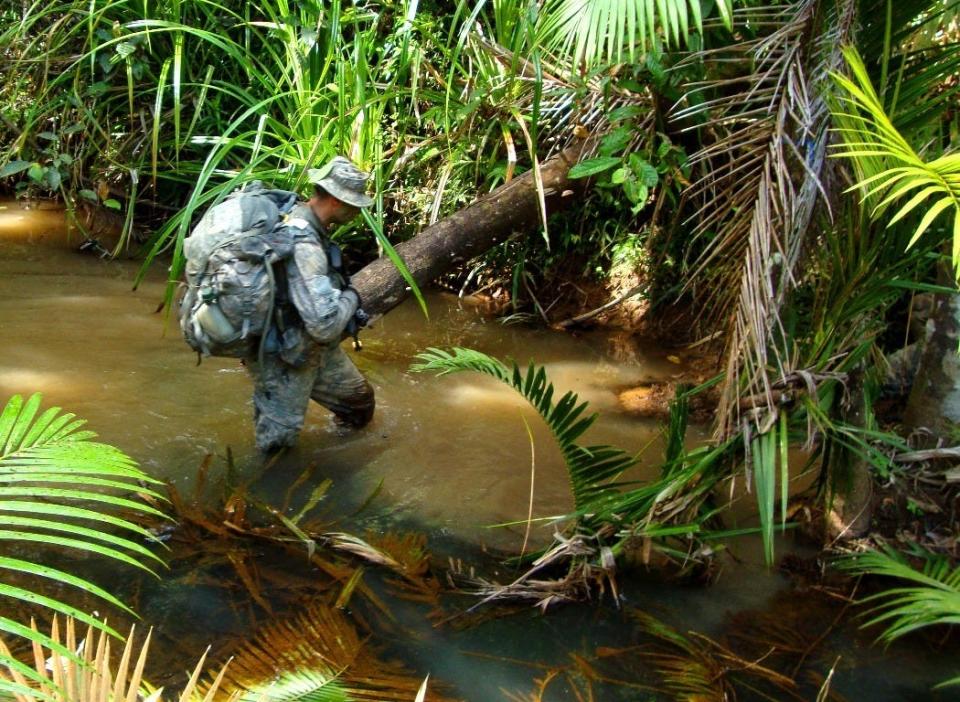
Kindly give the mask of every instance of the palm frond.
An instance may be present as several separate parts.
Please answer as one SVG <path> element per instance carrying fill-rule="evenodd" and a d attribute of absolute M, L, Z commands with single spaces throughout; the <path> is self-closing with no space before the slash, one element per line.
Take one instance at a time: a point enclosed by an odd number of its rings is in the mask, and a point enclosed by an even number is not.
<path fill-rule="evenodd" d="M 903 555 L 886 545 L 882 550 L 875 550 L 843 557 L 837 564 L 839 568 L 850 573 L 871 575 L 906 581 L 906 586 L 894 587 L 860 600 L 861 603 L 878 603 L 869 613 L 870 619 L 863 626 L 885 625 L 879 639 L 887 643 L 922 628 L 938 625 L 954 625 L 960 623 L 960 567 L 953 566 L 946 557 L 917 549 L 911 554 L 924 560 L 921 569 L 914 568 Z M 941 686 L 960 685 L 960 675 L 943 682 Z"/>
<path fill-rule="evenodd" d="M 242 702 L 312 700 L 319 702 L 409 701 L 414 699 L 422 687 L 421 678 L 410 675 L 400 664 L 380 660 L 372 653 L 367 642 L 340 611 L 319 603 L 313 603 L 297 617 L 269 624 L 235 654 L 223 678 L 222 689 Z M 433 691 L 426 694 L 425 699 L 440 702 L 445 699 Z"/>
<path fill-rule="evenodd" d="M 55 406 L 40 413 L 41 395 L 35 394 L 25 401 L 18 395 L 12 397 L 0 413 L 0 542 L 43 545 L 35 548 L 37 553 L 44 547 L 106 557 L 154 573 L 149 563 L 162 563 L 161 559 L 141 542 L 154 540 L 150 532 L 130 519 L 108 513 L 119 508 L 131 513 L 164 518 L 163 514 L 146 501 L 163 501 L 159 494 L 145 486 L 159 482 L 143 472 L 132 459 L 114 447 L 91 441 L 96 435 L 82 428 L 85 422 Z M 11 576 L 66 585 L 100 598 L 124 610 L 129 611 L 116 597 L 97 585 L 57 568 L 7 554 L 0 555 L 0 568 Z M 8 581 L 0 585 L 0 596 L 38 605 L 115 635 L 105 624 L 62 601 Z M 0 630 L 32 637 L 31 632 L 6 619 L 0 621 Z"/>
<path fill-rule="evenodd" d="M 570 391 L 554 402 L 555 388 L 547 379 L 546 370 L 531 363 L 525 373 L 515 363 L 510 370 L 497 359 L 471 349 L 455 348 L 450 351 L 432 348 L 415 356 L 421 361 L 411 366 L 412 371 L 430 371 L 441 375 L 470 370 L 490 376 L 515 389 L 536 409 L 557 441 L 566 465 L 576 508 L 578 512 L 591 503 L 601 500 L 613 490 L 611 482 L 635 463 L 635 458 L 619 449 L 604 445 L 582 446 L 576 442 L 596 420 L 597 414 L 584 416 L 588 408 L 588 403 L 579 401 L 578 395 Z"/>
<path fill-rule="evenodd" d="M 826 72 L 842 63 L 838 43 L 851 32 L 855 2 L 843 1 L 825 23 L 816 1 L 800 0 L 790 3 L 735 12 L 735 22 L 773 28 L 769 33 L 721 50 L 704 52 L 691 58 L 711 64 L 745 67 L 736 75 L 689 86 L 688 106 L 675 109 L 675 118 L 698 120 L 697 128 L 716 134 L 716 139 L 691 156 L 691 162 L 700 165 L 702 175 L 685 195 L 702 203 L 690 221 L 696 222 L 692 233 L 703 241 L 691 280 L 707 277 L 714 295 L 706 309 L 714 309 L 713 321 L 730 324 L 727 373 L 718 416 L 719 432 L 725 436 L 739 429 L 743 419 L 738 400 L 743 395 L 764 397 L 763 410 L 752 412 L 757 431 L 765 433 L 777 416 L 771 390 L 774 382 L 794 370 L 779 312 L 788 294 L 797 284 L 796 270 L 816 207 L 824 191 L 821 179 L 827 140 Z"/>
<path fill-rule="evenodd" d="M 953 264 L 960 278 L 960 153 L 945 154 L 926 162 L 907 141 L 889 118 L 856 49 L 847 46 L 843 53 L 853 77 L 834 72 L 833 78 L 842 91 L 841 106 L 834 111 L 841 124 L 836 130 L 842 137 L 844 142 L 834 155 L 851 159 L 855 165 L 859 182 L 849 190 L 859 190 L 863 199 L 869 206 L 873 219 L 883 218 L 889 208 L 909 197 L 889 218 L 888 227 L 892 227 L 912 213 L 924 212 L 908 243 L 908 248 L 914 245 L 942 214 L 953 215 Z"/>
<path fill-rule="evenodd" d="M 68 616 L 61 635 L 58 620 L 54 618 L 48 641 L 52 643 L 45 650 L 39 643 L 32 648 L 32 667 L 15 660 L 5 643 L 0 639 L 0 689 L 17 702 L 93 702 L 133 700 L 143 699 L 149 702 L 161 702 L 162 689 L 154 690 L 142 679 L 151 637 L 149 632 L 141 644 L 136 644 L 133 628 L 124 643 L 116 669 L 111 669 L 115 662 L 111 647 L 111 637 L 103 628 L 97 633 L 91 626 L 78 644 L 76 621 Z M 200 676 L 205 659 L 205 654 L 197 664 L 188 683 L 178 697 L 170 698 L 182 702 L 211 702 L 219 687 L 223 671 L 217 677 L 203 696 L 198 694 L 196 684 Z M 69 651 L 72 655 L 63 655 L 63 650 Z"/>
<path fill-rule="evenodd" d="M 612 63 L 636 59 L 637 47 L 644 53 L 648 45 L 661 40 L 673 46 L 687 45 L 691 31 L 703 32 L 702 6 L 700 0 L 549 0 L 541 10 L 539 32 L 548 51 L 561 54 L 575 66 L 583 64 L 593 65 L 602 61 Z M 731 28 L 733 0 L 715 0 L 711 4 L 717 11 L 727 29 Z"/>

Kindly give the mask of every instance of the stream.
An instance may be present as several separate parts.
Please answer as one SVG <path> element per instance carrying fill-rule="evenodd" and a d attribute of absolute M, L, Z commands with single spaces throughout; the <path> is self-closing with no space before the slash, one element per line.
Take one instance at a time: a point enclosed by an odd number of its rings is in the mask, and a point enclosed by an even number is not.
<path fill-rule="evenodd" d="M 659 423 L 630 416 L 618 406 L 618 391 L 646 381 L 669 379 L 680 371 L 672 350 L 641 345 L 612 333 L 567 334 L 508 325 L 486 318 L 470 301 L 437 292 L 427 295 L 429 319 L 410 300 L 362 333 L 364 350 L 352 356 L 377 390 L 377 411 L 372 424 L 361 430 L 343 431 L 320 406 L 312 405 L 298 446 L 267 465 L 253 445 L 250 381 L 237 360 L 197 358 L 182 340 L 176 322 L 159 311 L 166 273 L 157 263 L 136 292 L 131 287 L 140 263 L 128 260 L 110 261 L 77 251 L 81 238 L 67 234 L 61 210 L 23 209 L 15 201 L 0 201 L 0 402 L 15 394 L 43 393 L 45 406 L 58 405 L 84 418 L 99 437 L 135 458 L 150 475 L 173 484 L 180 494 L 192 493 L 204 457 L 212 455 L 205 490 L 223 477 L 229 450 L 234 476 L 264 503 L 281 504 L 291 485 L 310 469 L 299 491 L 306 496 L 321 480 L 331 480 L 323 514 L 348 515 L 336 528 L 354 533 L 402 528 L 424 533 L 434 553 L 492 567 L 492 554 L 518 551 L 523 541 L 533 479 L 532 515 L 539 519 L 569 513 L 572 505 L 563 459 L 536 413 L 510 388 L 472 372 L 443 377 L 409 372 L 416 353 L 431 347 L 467 346 L 501 358 L 543 364 L 559 391 L 574 390 L 601 415 L 586 439 L 641 453 L 634 479 L 655 476 L 662 449 Z M 400 599 L 389 603 L 400 626 L 383 638 L 386 649 L 418 673 L 446 683 L 450 695 L 472 702 L 534 699 L 535 681 L 551 668 L 636 642 L 635 627 L 623 612 L 630 606 L 654 615 L 675 628 L 721 638 L 738 618 L 762 612 L 791 621 L 804 621 L 827 634 L 809 664 L 824 675 L 836 663 L 832 691 L 848 700 L 945 700 L 958 698 L 931 686 L 958 672 L 954 655 L 923 636 L 885 648 L 872 644 L 875 633 L 860 631 L 853 612 L 835 627 L 826 626 L 840 610 L 820 604 L 804 611 L 805 591 L 779 570 L 765 568 L 758 539 L 745 536 L 718 557 L 719 574 L 713 586 L 670 583 L 653 574 L 621 575 L 620 609 L 609 594 L 592 604 L 561 607 L 544 615 L 532 608 L 463 628 L 432 626 L 424 606 Z M 137 610 L 164 640 L 197 658 L 212 636 L 244 636 L 248 622 L 215 588 L 192 585 L 182 572 L 140 587 Z M 597 700 L 671 699 L 648 689 L 612 683 L 597 686 Z M 572 684 L 557 683 L 541 698 L 546 702 L 583 699 Z M 529 537 L 533 546 L 548 544 L 553 529 L 545 520 L 536 522 Z M 789 535 L 779 538 L 777 554 L 811 555 Z M 705 441 L 708 429 L 692 428 L 689 440 Z M 806 680 L 806 699 L 814 700 L 818 684 Z M 751 524 L 748 509 L 739 525 Z"/>

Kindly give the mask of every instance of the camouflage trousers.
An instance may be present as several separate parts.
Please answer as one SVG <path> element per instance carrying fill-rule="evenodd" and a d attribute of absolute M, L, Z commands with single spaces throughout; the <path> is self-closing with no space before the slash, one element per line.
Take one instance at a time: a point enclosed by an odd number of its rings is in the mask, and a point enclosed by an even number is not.
<path fill-rule="evenodd" d="M 254 418 L 256 445 L 261 451 L 271 451 L 295 444 L 303 425 L 308 404 L 311 399 L 333 412 L 339 422 L 361 428 L 371 420 L 375 406 L 374 390 L 340 346 L 313 348 L 306 363 L 297 367 L 289 365 L 273 354 L 266 355 L 261 366 L 256 359 L 246 359 L 246 365 L 254 381 Z"/>

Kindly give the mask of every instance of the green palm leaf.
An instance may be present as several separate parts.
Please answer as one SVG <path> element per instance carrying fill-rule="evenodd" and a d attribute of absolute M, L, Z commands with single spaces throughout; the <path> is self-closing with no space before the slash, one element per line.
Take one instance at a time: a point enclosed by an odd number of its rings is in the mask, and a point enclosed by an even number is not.
<path fill-rule="evenodd" d="M 851 72 L 850 78 L 835 72 L 832 77 L 843 92 L 839 105 L 833 111 L 843 143 L 835 155 L 851 158 L 857 171 L 858 183 L 849 190 L 860 190 L 864 201 L 869 203 L 874 220 L 885 214 L 888 208 L 910 196 L 889 219 L 888 226 L 893 226 L 912 213 L 924 212 L 907 245 L 912 247 L 941 214 L 954 214 L 952 255 L 954 266 L 960 277 L 960 153 L 946 154 L 928 161 L 924 160 L 902 135 L 885 112 L 883 105 L 872 84 L 865 65 L 855 49 L 849 46 L 843 52 Z"/>
<path fill-rule="evenodd" d="M 597 418 L 596 414 L 584 416 L 589 404 L 581 402 L 575 393 L 569 391 L 554 403 L 554 385 L 548 381 L 545 369 L 531 363 L 525 374 L 515 363 L 511 370 L 498 360 L 473 349 L 455 348 L 450 352 L 433 348 L 416 356 L 421 361 L 410 368 L 414 371 L 432 371 L 441 375 L 468 370 L 476 371 L 495 378 L 518 391 L 538 412 L 557 441 L 566 465 L 577 511 L 581 512 L 590 504 L 595 504 L 615 491 L 612 482 L 628 468 L 635 464 L 635 458 L 622 450 L 608 446 L 582 446 L 576 442 Z"/>
<path fill-rule="evenodd" d="M 603 61 L 620 62 L 627 58 L 634 61 L 637 47 L 644 53 L 648 44 L 656 42 L 661 35 L 666 42 L 674 46 L 686 45 L 692 27 L 700 34 L 703 30 L 701 0 L 549 0 L 542 9 L 541 32 L 546 48 L 569 58 L 576 67 L 582 63 L 590 65 Z M 712 2 L 728 30 L 732 25 L 732 0 L 716 0 Z"/>
<path fill-rule="evenodd" d="M 886 547 L 881 551 L 872 551 L 847 557 L 839 561 L 838 566 L 848 572 L 885 577 L 906 581 L 906 586 L 892 588 L 863 599 L 862 603 L 880 603 L 870 611 L 871 618 L 863 626 L 882 625 L 886 627 L 880 636 L 881 640 L 888 643 L 909 633 L 928 626 L 960 624 L 960 567 L 953 567 L 945 557 L 925 552 L 914 553 L 924 559 L 923 568 L 919 570 L 910 565 L 903 556 L 890 547 Z M 940 686 L 960 684 L 960 675 L 944 682 Z"/>
<path fill-rule="evenodd" d="M 102 556 L 152 572 L 145 562 L 162 560 L 140 543 L 151 534 L 129 518 L 103 513 L 119 507 L 133 514 L 163 517 L 162 513 L 145 502 L 144 498 L 162 500 L 159 494 L 144 485 L 159 483 L 139 469 L 134 461 L 115 447 L 91 441 L 96 435 L 80 428 L 86 423 L 56 406 L 40 412 L 41 396 L 36 393 L 25 401 L 18 395 L 11 397 L 0 413 L 0 545 L 39 544 Z M 66 585 L 102 599 L 125 611 L 130 610 L 109 592 L 67 571 L 12 557 L 0 547 L 0 572 Z M 0 587 L 0 595 L 50 609 L 116 636 L 113 630 L 65 602 L 4 580 Z M 37 633 L 25 628 L 2 626 L 4 630 L 39 641 Z"/>

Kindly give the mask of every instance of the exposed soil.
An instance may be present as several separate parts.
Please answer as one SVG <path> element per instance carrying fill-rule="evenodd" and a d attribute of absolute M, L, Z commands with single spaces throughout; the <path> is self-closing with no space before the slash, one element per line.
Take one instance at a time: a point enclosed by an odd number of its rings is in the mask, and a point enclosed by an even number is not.
<path fill-rule="evenodd" d="M 666 419 L 669 415 L 669 409 L 678 389 L 698 386 L 716 375 L 720 370 L 720 351 L 714 344 L 706 344 L 692 348 L 678 349 L 666 358 L 677 365 L 677 372 L 668 381 L 652 381 L 624 388 L 618 394 L 621 408 L 632 415 L 645 418 Z M 714 415 L 719 399 L 719 386 L 715 386 L 690 397 L 690 420 L 701 424 L 710 421 Z"/>
<path fill-rule="evenodd" d="M 620 330 L 614 353 L 620 361 L 639 340 L 645 345 L 653 343 L 668 351 L 667 359 L 676 365 L 676 371 L 666 380 L 651 380 L 620 388 L 618 394 L 621 409 L 638 418 L 666 419 L 678 387 L 692 387 L 702 384 L 720 372 L 723 354 L 723 340 L 716 333 L 712 337 L 700 327 L 695 311 L 685 304 L 655 305 L 643 289 L 644 275 L 628 265 L 615 266 L 606 281 L 584 279 L 578 267 L 583 263 L 572 261 L 559 265 L 550 280 L 544 282 L 535 290 L 522 288 L 516 311 L 508 282 L 491 270 L 476 276 L 469 282 L 463 269 L 448 274 L 434 282 L 437 287 L 458 294 L 466 293 L 464 300 L 492 316 L 504 317 L 519 312 L 532 323 L 550 326 L 559 331 L 571 333 L 586 329 Z M 714 388 L 690 397 L 691 421 L 702 423 L 712 420 L 718 401 L 718 389 Z"/>

